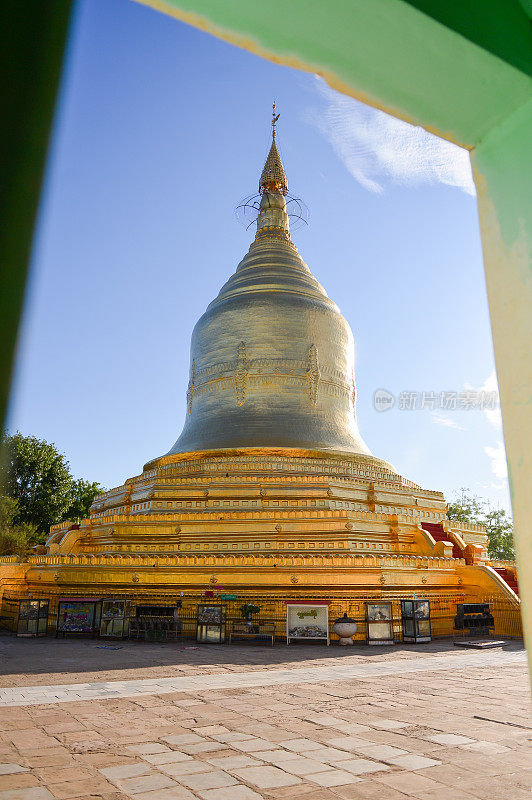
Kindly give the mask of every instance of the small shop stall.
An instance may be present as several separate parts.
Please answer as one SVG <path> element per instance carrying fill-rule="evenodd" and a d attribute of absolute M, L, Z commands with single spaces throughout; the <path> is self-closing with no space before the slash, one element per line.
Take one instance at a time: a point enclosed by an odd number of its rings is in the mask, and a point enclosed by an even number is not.
<path fill-rule="evenodd" d="M 101 598 L 59 598 L 58 607 L 56 638 L 61 634 L 64 637 L 69 634 L 84 635 L 90 635 L 95 636 L 100 627 L 101 609 Z"/>
<path fill-rule="evenodd" d="M 47 625 L 49 609 L 49 600 L 39 599 L 20 600 L 19 607 L 17 629 L 17 637 L 32 637 L 45 636 L 47 631 Z"/>
<path fill-rule="evenodd" d="M 182 634 L 182 624 L 179 618 L 179 610 L 182 604 L 182 600 L 177 600 L 171 605 L 137 605 L 136 610 L 136 616 L 129 619 L 128 638 L 141 638 L 147 641 L 167 641 L 171 639 L 177 640 Z"/>
<path fill-rule="evenodd" d="M 213 604 L 199 604 L 197 612 L 196 641 L 202 643 L 220 643 L 225 641 L 226 635 L 226 609 L 225 605 L 212 603 Z"/>
<path fill-rule="evenodd" d="M 287 644 L 296 641 L 302 641 L 307 640 L 320 641 L 330 645 L 328 609 L 331 601 L 302 601 L 298 603 L 286 601 L 286 630 Z"/>
<path fill-rule="evenodd" d="M 366 621 L 367 631 L 366 640 L 368 645 L 394 645 L 393 627 L 392 602 L 366 602 Z"/>
<path fill-rule="evenodd" d="M 130 601 L 123 599 L 107 599 L 102 601 L 100 628 L 100 637 L 105 638 L 123 638 L 128 635 L 130 610 Z"/>
<path fill-rule="evenodd" d="M 431 641 L 430 604 L 428 600 L 416 599 L 401 601 L 401 610 L 403 641 L 410 643 L 427 642 Z"/>

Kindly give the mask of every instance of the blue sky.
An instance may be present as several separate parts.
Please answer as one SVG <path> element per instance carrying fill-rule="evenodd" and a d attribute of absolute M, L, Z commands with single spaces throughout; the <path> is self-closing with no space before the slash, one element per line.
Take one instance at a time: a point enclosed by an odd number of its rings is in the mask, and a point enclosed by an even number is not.
<path fill-rule="evenodd" d="M 53 441 L 68 456 L 74 474 L 112 487 L 140 471 L 144 462 L 167 451 L 179 434 L 184 420 L 190 334 L 196 321 L 247 250 L 251 236 L 235 221 L 235 205 L 255 189 L 269 144 L 271 104 L 274 99 L 280 112 L 278 139 L 291 189 L 310 206 L 310 226 L 293 237 L 302 255 L 350 323 L 356 338 L 359 428 L 374 454 L 393 463 L 400 473 L 429 489 L 441 489 L 449 497 L 465 486 L 496 504 L 509 505 L 498 411 L 438 409 L 440 391 L 495 390 L 494 365 L 475 199 L 465 153 L 454 146 L 333 92 L 319 78 L 267 62 L 128 0 L 77 0 L 40 215 L 10 411 L 9 428 Z M 424 409 L 400 409 L 400 392 L 427 393 Z M 395 407 L 382 413 L 374 409 L 373 394 L 384 388 L 396 397 Z"/>

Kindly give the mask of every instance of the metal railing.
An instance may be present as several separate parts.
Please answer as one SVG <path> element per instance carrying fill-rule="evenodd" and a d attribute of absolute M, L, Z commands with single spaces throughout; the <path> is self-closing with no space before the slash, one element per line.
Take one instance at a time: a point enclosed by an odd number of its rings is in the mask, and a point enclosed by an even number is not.
<path fill-rule="evenodd" d="M 94 590 L 81 592 L 79 597 L 99 599 L 127 599 L 130 603 L 132 617 L 138 604 L 173 605 L 178 599 L 182 603 L 179 613 L 184 638 L 195 639 L 198 604 L 223 605 L 226 623 L 241 622 L 248 617 L 242 616 L 241 607 L 247 604 L 258 606 L 260 611 L 249 616 L 250 622 L 274 622 L 276 638 L 281 641 L 286 635 L 286 601 L 296 603 L 302 599 L 317 600 L 317 596 L 300 593 L 296 596 L 273 597 L 250 592 L 237 593 L 236 599 L 223 599 L 223 595 L 200 592 L 179 597 L 179 592 L 152 594 L 144 594 L 134 588 L 129 592 L 117 594 L 110 598 Z M 458 591 L 442 595 L 418 595 L 416 599 L 428 599 L 430 604 L 432 638 L 462 638 L 465 633 L 454 630 L 454 622 L 457 612 L 457 604 L 465 602 L 488 603 L 496 624 L 490 634 L 498 638 L 521 638 L 523 634 L 519 607 L 508 598 L 497 596 L 470 596 Z M 357 622 L 357 631 L 353 638 L 356 644 L 365 642 L 367 634 L 366 613 L 366 602 L 391 602 L 394 642 L 402 642 L 401 600 L 412 600 L 412 593 L 382 593 L 370 595 L 355 595 L 346 593 L 329 600 L 329 626 L 332 642 L 337 639 L 332 629 L 335 619 L 346 613 Z M 2 601 L 0 616 L 0 628 L 16 631 L 19 598 L 6 594 Z M 59 593 L 36 599 L 49 599 L 48 634 L 55 634 Z M 321 600 L 329 599 L 325 593 L 319 592 Z M 69 592 L 69 597 L 74 597 L 75 593 Z"/>

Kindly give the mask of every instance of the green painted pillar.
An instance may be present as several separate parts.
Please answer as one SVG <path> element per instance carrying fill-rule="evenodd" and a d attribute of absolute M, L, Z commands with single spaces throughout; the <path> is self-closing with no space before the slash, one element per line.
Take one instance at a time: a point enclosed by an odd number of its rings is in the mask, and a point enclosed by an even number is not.
<path fill-rule="evenodd" d="M 2 35 L 0 50 L 0 82 L 2 141 L 0 164 L 0 424 L 4 422 L 14 354 L 32 244 L 32 240 L 61 69 L 71 7 L 70 0 L 6 0 L 0 4 L 0 28 Z"/>
<path fill-rule="evenodd" d="M 532 616 L 532 392 L 532 217 L 530 210 L 532 195 L 532 100 L 492 130 L 473 151 L 472 160 L 478 195 L 479 212 L 492 331 L 500 392 L 509 475 L 515 526 L 520 590 L 524 614 L 529 626 Z M 528 626 L 527 644 L 530 650 L 532 643 L 531 630 Z"/>

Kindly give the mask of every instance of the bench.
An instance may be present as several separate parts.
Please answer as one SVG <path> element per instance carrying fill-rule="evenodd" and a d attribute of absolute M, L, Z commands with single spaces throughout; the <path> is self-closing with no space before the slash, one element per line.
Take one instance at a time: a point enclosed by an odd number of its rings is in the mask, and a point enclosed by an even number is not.
<path fill-rule="evenodd" d="M 275 623 L 271 622 L 253 622 L 250 624 L 239 622 L 230 622 L 229 641 L 230 644 L 233 638 L 239 639 L 243 638 L 264 639 L 269 639 L 273 648 L 275 641 Z"/>

